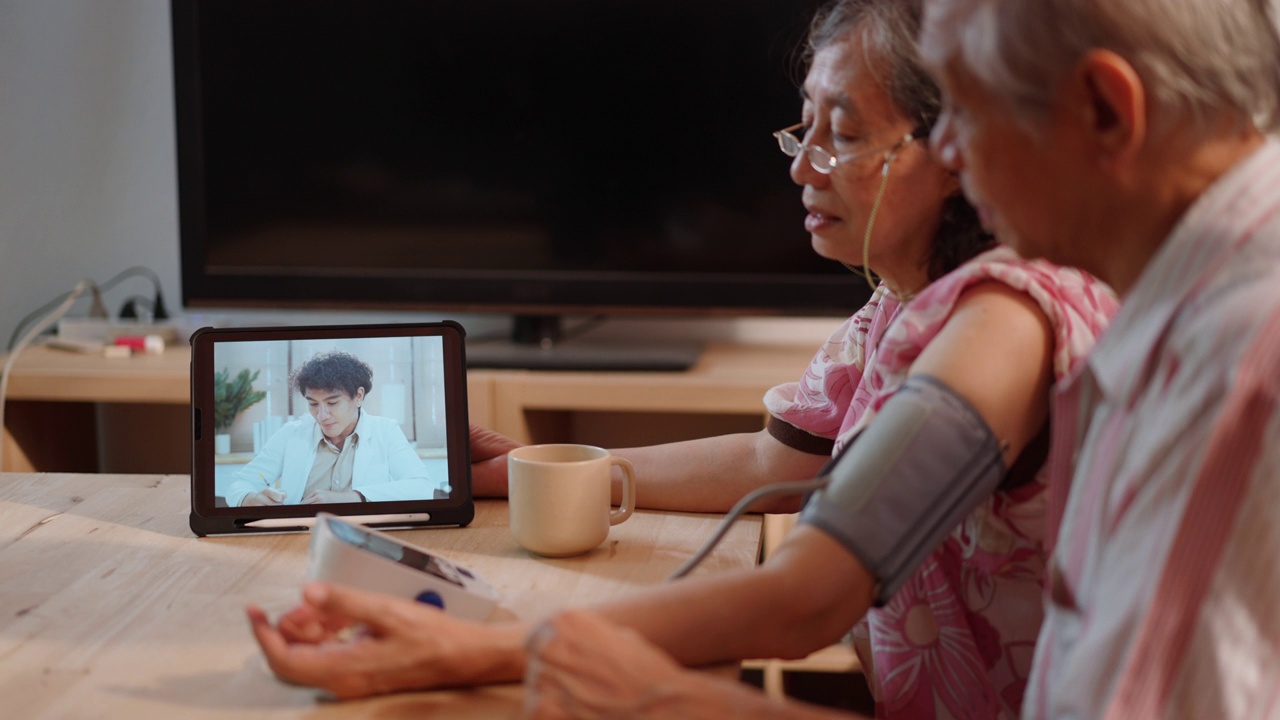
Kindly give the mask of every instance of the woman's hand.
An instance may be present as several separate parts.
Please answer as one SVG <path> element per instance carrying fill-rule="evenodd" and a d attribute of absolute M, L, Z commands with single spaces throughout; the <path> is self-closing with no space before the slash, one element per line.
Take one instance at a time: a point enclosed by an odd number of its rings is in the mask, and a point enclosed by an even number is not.
<path fill-rule="evenodd" d="M 470 425 L 470 445 L 472 468 L 473 495 L 481 497 L 507 497 L 507 452 L 522 446 L 508 437 L 476 425 Z"/>
<path fill-rule="evenodd" d="M 475 624 L 452 617 L 432 606 L 397 597 L 321 583 L 311 583 L 304 587 L 302 604 L 283 615 L 275 626 L 261 609 L 253 606 L 245 608 L 254 634 L 273 672 L 286 681 L 324 689 L 342 700 L 397 691 L 478 684 L 516 680 L 524 673 L 525 659 L 521 644 L 526 627 Z"/>

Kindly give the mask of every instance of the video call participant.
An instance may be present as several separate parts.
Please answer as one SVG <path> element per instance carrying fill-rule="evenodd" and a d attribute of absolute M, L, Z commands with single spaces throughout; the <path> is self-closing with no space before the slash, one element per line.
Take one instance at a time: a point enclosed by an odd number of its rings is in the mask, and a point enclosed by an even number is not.
<path fill-rule="evenodd" d="M 357 357 L 338 350 L 314 356 L 295 370 L 289 383 L 307 402 L 310 417 L 288 422 L 268 440 L 260 453 L 234 475 L 226 497 L 229 506 L 253 506 L 295 504 L 317 504 L 447 498 L 450 486 L 444 472 L 431 473 L 403 434 L 399 421 L 366 413 L 361 407 L 372 389 L 372 369 Z"/>
<path fill-rule="evenodd" d="M 904 717 L 1016 713 L 1041 615 L 1045 489 L 1034 441 L 1043 434 L 1052 382 L 1067 373 L 1092 344 L 1115 304 L 1107 288 L 1077 272 L 1022 260 L 984 235 L 954 176 L 936 163 L 923 141 L 940 110 L 938 90 L 916 63 L 917 6 L 895 0 L 841 2 L 814 24 L 801 127 L 777 133 L 809 213 L 806 223 L 816 252 L 853 266 L 865 264 L 882 279 L 871 301 L 821 348 L 803 381 L 769 393 L 772 431 L 622 451 L 639 469 L 639 502 L 649 507 L 722 511 L 753 488 L 776 480 L 812 478 L 848 440 L 855 467 L 874 470 L 885 486 L 927 499 L 936 485 L 961 488 L 972 495 L 963 513 L 953 516 L 916 564 L 880 578 L 867 565 L 910 526 L 874 526 L 835 500 L 819 503 L 762 569 L 681 581 L 600 610 L 688 665 L 756 657 L 799 657 L 836 641 L 867 614 L 861 650 L 884 713 Z M 469 626 L 391 599 L 334 588 L 322 599 L 313 592 L 274 627 L 258 610 L 249 611 L 256 634 L 279 675 L 350 696 L 404 688 L 510 679 L 524 668 L 523 626 Z M 479 492 L 503 492 L 506 440 L 476 430 L 473 474 Z M 922 447 L 889 453 L 903 407 L 929 407 L 933 436 L 904 435 Z M 332 644 L 331 627 L 392 613 L 398 622 L 346 647 Z M 963 459 L 934 451 L 940 433 L 963 453 L 981 452 L 982 482 L 957 475 Z M 874 528 L 879 549 L 862 559 L 846 545 L 850 527 Z M 932 469 L 903 469 L 898 457 L 939 459 Z M 666 708 L 676 717 L 687 697 Z M 874 600 L 886 606 L 868 614 Z"/>

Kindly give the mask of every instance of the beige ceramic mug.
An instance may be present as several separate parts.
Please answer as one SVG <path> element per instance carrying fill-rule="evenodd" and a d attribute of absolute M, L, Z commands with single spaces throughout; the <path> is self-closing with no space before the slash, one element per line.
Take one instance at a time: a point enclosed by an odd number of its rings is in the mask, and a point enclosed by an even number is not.
<path fill-rule="evenodd" d="M 552 557 L 570 556 L 587 552 L 599 546 L 607 537 L 611 526 L 621 523 L 632 515 L 635 501 L 635 472 L 630 462 L 599 447 L 577 444 L 544 444 L 525 446 L 508 453 L 508 492 L 511 533 L 521 546 L 536 554 Z M 615 511 L 611 504 L 611 477 L 614 464 L 622 468 L 624 478 L 622 504 Z"/>

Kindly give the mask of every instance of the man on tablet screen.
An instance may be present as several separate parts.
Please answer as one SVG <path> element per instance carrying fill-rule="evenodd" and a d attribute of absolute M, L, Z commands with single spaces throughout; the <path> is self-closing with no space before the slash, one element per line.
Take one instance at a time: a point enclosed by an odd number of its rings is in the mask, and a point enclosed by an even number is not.
<path fill-rule="evenodd" d="M 349 353 L 334 351 L 314 356 L 295 371 L 289 382 L 307 402 L 310 415 L 287 423 L 269 439 L 260 453 L 234 475 L 225 498 L 229 506 L 258 506 L 292 504 L 320 504 L 445 498 L 450 490 L 447 475 L 429 471 L 403 433 L 398 421 L 366 413 L 361 407 L 372 388 L 372 371 L 369 365 Z"/>

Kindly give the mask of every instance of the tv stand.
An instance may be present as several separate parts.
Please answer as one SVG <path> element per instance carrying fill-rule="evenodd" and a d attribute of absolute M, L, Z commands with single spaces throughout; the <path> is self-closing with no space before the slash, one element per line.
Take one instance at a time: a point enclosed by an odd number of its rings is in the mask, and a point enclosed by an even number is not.
<path fill-rule="evenodd" d="M 676 344 L 648 343 L 586 339 L 574 339 L 544 346 L 518 343 L 501 340 L 467 342 L 467 364 L 469 368 L 557 370 L 666 371 L 684 371 L 695 365 L 702 353 L 702 346 L 698 344 Z"/>
<path fill-rule="evenodd" d="M 528 315 L 518 314 L 513 317 L 512 342 L 519 345 L 528 345 L 544 347 L 548 347 L 561 341 L 563 334 L 562 322 L 560 317 L 555 315 Z"/>
<path fill-rule="evenodd" d="M 696 364 L 703 351 L 702 343 L 687 342 L 617 339 L 565 336 L 559 316 L 519 315 L 514 318 L 511 340 L 468 339 L 466 350 L 468 368 L 557 370 L 662 371 L 684 371 Z"/>
<path fill-rule="evenodd" d="M 469 370 L 467 380 L 470 421 L 523 442 L 583 442 L 609 447 L 631 447 L 726 433 L 758 431 L 765 418 L 763 395 L 773 385 L 799 379 L 813 356 L 814 345 L 763 345 L 710 341 L 695 366 L 683 372 L 633 372 L 502 370 Z M 6 448 L 1 471 L 189 473 L 190 348 L 172 346 L 163 354 L 114 359 L 35 346 L 26 349 L 15 364 L 9 386 L 3 438 Z"/>

